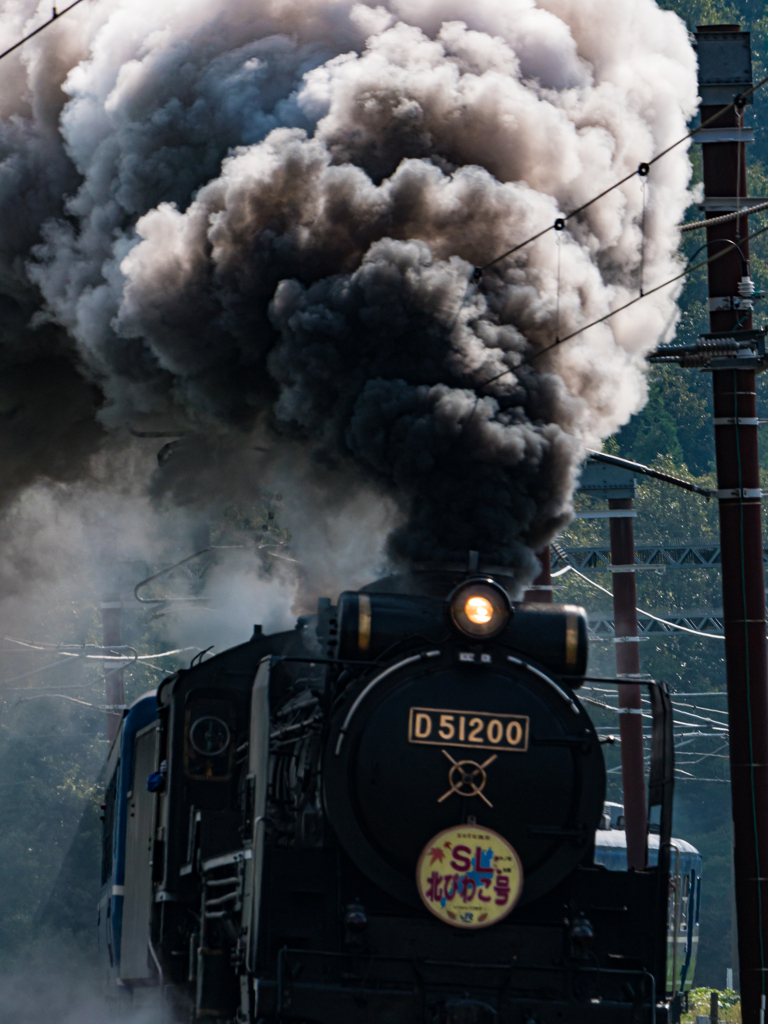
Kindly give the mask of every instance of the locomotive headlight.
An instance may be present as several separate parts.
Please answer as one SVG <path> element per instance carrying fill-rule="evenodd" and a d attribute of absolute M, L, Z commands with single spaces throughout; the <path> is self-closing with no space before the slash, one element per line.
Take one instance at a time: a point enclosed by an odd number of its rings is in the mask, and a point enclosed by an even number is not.
<path fill-rule="evenodd" d="M 511 614 L 509 600 L 505 591 L 492 580 L 482 579 L 468 581 L 459 585 L 449 598 L 451 617 L 457 628 L 465 635 L 476 638 L 485 638 L 494 636 L 503 630 L 509 621 Z"/>
<path fill-rule="evenodd" d="M 467 619 L 475 625 L 486 625 L 492 621 L 494 612 L 493 606 L 490 600 L 483 596 L 471 596 L 465 601 L 464 611 Z"/>

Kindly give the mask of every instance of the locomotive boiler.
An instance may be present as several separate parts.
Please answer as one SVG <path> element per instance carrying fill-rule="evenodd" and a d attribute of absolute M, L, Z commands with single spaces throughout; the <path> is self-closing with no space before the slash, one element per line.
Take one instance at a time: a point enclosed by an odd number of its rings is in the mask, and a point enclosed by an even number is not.
<path fill-rule="evenodd" d="M 174 674 L 130 707 L 110 752 L 104 810 L 100 944 L 111 983 L 138 996 L 151 987 L 177 1019 L 274 1024 L 556 1024 L 677 1020 L 681 971 L 668 971 L 672 771 L 671 715 L 665 687 L 649 683 L 653 723 L 649 803 L 658 839 L 656 863 L 642 871 L 610 870 L 595 859 L 595 836 L 604 817 L 605 767 L 600 740 L 576 694 L 587 669 L 587 621 L 583 608 L 510 602 L 503 572 L 439 570 L 392 577 L 319 604 L 317 615 L 300 619 L 292 631 L 265 636 L 257 626 L 250 641 Z M 674 935 L 675 956 L 685 952 Z"/>

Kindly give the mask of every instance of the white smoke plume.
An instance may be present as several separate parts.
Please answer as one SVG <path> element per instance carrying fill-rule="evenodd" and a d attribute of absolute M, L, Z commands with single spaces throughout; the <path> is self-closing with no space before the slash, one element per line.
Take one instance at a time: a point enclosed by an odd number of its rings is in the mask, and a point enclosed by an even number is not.
<path fill-rule="evenodd" d="M 688 203 L 689 161 L 682 145 L 654 165 L 646 182 L 636 176 L 578 216 L 472 280 L 472 271 L 574 209 L 683 135 L 696 104 L 695 59 L 682 21 L 650 0 L 394 0 L 374 7 L 342 0 L 166 0 L 89 0 L 0 65 L 0 290 L 4 325 L 0 334 L 3 487 L 13 494 L 35 475 L 67 480 L 84 476 L 105 432 L 152 423 L 265 449 L 240 487 L 286 475 L 286 465 L 305 466 L 307 507 L 322 483 L 330 510 L 347 489 L 387 496 L 378 529 L 391 529 L 388 553 L 396 559 L 424 561 L 464 558 L 468 548 L 530 576 L 534 551 L 565 523 L 584 442 L 594 446 L 642 406 L 645 396 L 644 357 L 674 314 L 675 289 L 666 289 L 531 363 L 520 361 L 679 271 L 677 226 Z M 0 46 L 46 18 L 50 7 L 21 2 L 4 6 Z M 195 497 L 195 488 L 170 461 L 156 489 Z M 230 461 L 221 471 L 219 489 L 238 475 Z"/>

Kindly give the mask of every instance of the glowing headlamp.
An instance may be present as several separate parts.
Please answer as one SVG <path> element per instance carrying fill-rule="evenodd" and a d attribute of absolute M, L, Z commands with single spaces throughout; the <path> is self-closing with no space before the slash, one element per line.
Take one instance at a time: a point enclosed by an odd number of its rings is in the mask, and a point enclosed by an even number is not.
<path fill-rule="evenodd" d="M 475 638 L 486 638 L 494 636 L 503 630 L 509 622 L 511 611 L 508 597 L 503 588 L 491 580 L 485 579 L 467 580 L 456 588 L 450 598 L 450 613 L 455 626 L 465 635 Z"/>

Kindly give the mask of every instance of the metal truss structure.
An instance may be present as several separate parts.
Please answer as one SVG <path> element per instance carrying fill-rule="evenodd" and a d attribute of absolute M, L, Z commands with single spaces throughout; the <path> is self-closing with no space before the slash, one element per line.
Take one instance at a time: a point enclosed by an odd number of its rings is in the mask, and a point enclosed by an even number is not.
<path fill-rule="evenodd" d="M 681 635 L 674 627 L 678 626 L 704 633 L 723 635 L 723 614 L 721 610 L 699 610 L 695 611 L 669 612 L 655 612 L 660 618 L 666 619 L 667 623 L 658 622 L 638 611 L 638 634 L 642 637 Z M 614 616 L 608 613 L 602 615 L 590 613 L 589 622 L 589 630 L 593 639 L 610 639 L 614 637 Z"/>
<path fill-rule="evenodd" d="M 721 568 L 721 551 L 719 542 L 691 541 L 671 542 L 661 544 L 647 545 L 637 545 L 635 549 L 635 562 L 637 566 L 651 569 L 682 568 Z M 600 545 L 595 547 L 572 548 L 564 549 L 568 561 L 564 560 L 553 545 L 552 552 L 552 571 L 561 568 L 568 564 L 581 571 L 610 571 L 611 567 L 610 545 Z M 768 547 L 763 548 L 763 563 L 768 566 Z"/>

